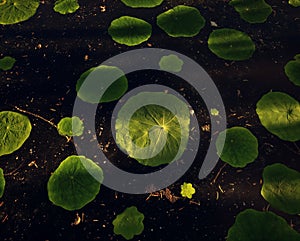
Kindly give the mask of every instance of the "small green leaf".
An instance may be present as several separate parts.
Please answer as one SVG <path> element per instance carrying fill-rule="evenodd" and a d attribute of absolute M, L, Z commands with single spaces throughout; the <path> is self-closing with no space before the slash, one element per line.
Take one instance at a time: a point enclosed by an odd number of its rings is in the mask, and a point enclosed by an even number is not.
<path fill-rule="evenodd" d="M 197 8 L 183 5 L 179 5 L 157 16 L 157 25 L 163 30 L 171 37 L 191 37 L 196 36 L 205 25 L 205 20 L 202 16 Z"/>
<path fill-rule="evenodd" d="M 130 157 L 134 158 L 143 165 L 150 166 L 158 166 L 163 164 L 167 164 L 175 160 L 178 160 L 183 153 L 188 143 L 190 118 L 189 110 L 187 104 L 182 101 L 173 95 L 159 92 L 142 92 L 130 98 L 119 111 L 115 126 L 116 132 L 116 142 L 122 150 L 124 150 Z M 138 109 L 136 109 L 139 103 L 149 102 L 153 103 L 153 99 L 158 103 L 164 104 L 162 105 L 153 104 L 145 105 Z M 129 117 L 128 115 L 132 110 L 137 110 Z M 162 106 L 168 106 L 168 109 L 164 107 Z"/>
<path fill-rule="evenodd" d="M 144 221 L 144 215 L 140 212 L 139 212 L 135 206 L 131 206 L 133 207 L 126 208 L 125 211 L 120 214 L 112 221 L 114 228 L 113 230 L 116 235 L 121 235 L 127 240 L 133 239 L 134 235 L 139 235 L 143 232 L 144 228 L 143 219 Z"/>
<path fill-rule="evenodd" d="M 265 200 L 269 202 L 272 207 L 287 213 L 290 214 L 300 214 L 300 174 L 298 171 L 291 169 L 286 166 L 282 164 L 277 163 L 272 165 L 265 167 L 263 173 L 263 187 L 262 185 L 261 193 Z"/>
<path fill-rule="evenodd" d="M 133 17 L 127 16 L 123 16 L 119 18 L 112 21 L 108 31 L 109 34 L 115 42 L 129 46 L 133 46 L 138 45 L 148 40 L 150 37 L 152 33 L 152 26 L 147 22 L 141 19 Z"/>
<path fill-rule="evenodd" d="M 284 67 L 285 73 L 291 82 L 293 82 L 295 85 L 300 86 L 300 60 L 299 56 L 300 56 L 299 54 L 294 57 L 294 60 L 289 61 Z"/>
<path fill-rule="evenodd" d="M 289 2 L 288 3 L 293 6 L 295 7 L 299 7 L 300 5 L 300 0 L 289 0 Z"/>
<path fill-rule="evenodd" d="M 220 133 L 218 137 L 216 142 L 217 152 L 221 159 L 225 162 L 234 167 L 245 167 L 249 163 L 253 162 L 257 158 L 258 154 L 258 143 L 257 139 L 248 129 L 241 127 L 232 127 Z M 221 149 L 223 142 L 224 144 L 223 150 Z"/>
<path fill-rule="evenodd" d="M 0 70 L 2 70 L 6 71 L 12 69 L 16 61 L 15 59 L 9 56 L 6 56 L 0 59 Z"/>
<path fill-rule="evenodd" d="M 184 62 L 177 56 L 173 54 L 170 55 L 162 57 L 159 63 L 160 69 L 165 71 L 172 72 L 179 72 L 183 69 L 182 68 Z"/>
<path fill-rule="evenodd" d="M 191 199 L 193 194 L 196 192 L 191 183 L 188 183 L 184 182 L 181 186 L 181 193 L 182 197 L 186 197 L 190 199 Z"/>
<path fill-rule="evenodd" d="M 219 114 L 219 110 L 215 108 L 212 108 L 210 111 L 211 115 L 216 116 L 220 115 Z"/>
<path fill-rule="evenodd" d="M 7 24 L 13 24 L 21 22 L 27 20 L 35 14 L 39 5 L 39 1 L 37 0 L 0 0 L 0 24 L 6 25 Z"/>
<path fill-rule="evenodd" d="M 287 94 L 280 92 L 270 92 L 266 94 L 258 101 L 256 111 L 262 124 L 268 131 L 277 136 L 283 140 L 290 141 L 294 142 L 300 140 L 300 106 L 299 102 L 292 97 Z"/>
<path fill-rule="evenodd" d="M 54 4 L 54 11 L 64 15 L 76 12 L 79 8 L 80 7 L 77 1 L 78 0 L 57 0 Z"/>
<path fill-rule="evenodd" d="M 250 37 L 245 33 L 234 29 L 225 28 L 221 29 L 215 30 L 210 34 L 208 41 L 208 46 L 211 51 L 216 55 L 221 58 L 227 60 L 233 60 L 238 61 L 245 60 L 251 58 L 255 50 L 255 45 Z"/>
<path fill-rule="evenodd" d="M 63 161 L 51 176 L 49 180 L 47 185 L 48 193 L 49 200 L 54 204 L 63 208 L 67 210 L 76 210 L 80 209 L 90 202 L 93 201 L 100 190 L 100 186 L 103 180 L 103 173 L 101 168 L 95 163 L 91 160 L 83 156 L 69 156 Z"/>
<path fill-rule="evenodd" d="M 160 5 L 164 0 L 121 0 L 125 5 L 134 8 L 152 8 Z"/>
<path fill-rule="evenodd" d="M 300 241 L 300 234 L 293 230 L 287 222 L 282 218 L 271 212 L 262 212 L 251 209 L 247 209 L 237 215 L 234 225 L 229 229 L 227 237 L 227 241 Z"/>
<path fill-rule="evenodd" d="M 241 18 L 250 23 L 262 23 L 266 21 L 269 16 L 272 12 L 272 7 L 263 0 L 231 0 L 229 4 L 234 7 L 236 11 L 240 14 Z"/>
<path fill-rule="evenodd" d="M 2 111 L 4 112 L 0 112 L 0 156 L 13 153 L 13 152 L 17 150 L 22 146 L 29 136 L 32 128 L 31 124 L 28 118 L 25 116 L 21 114 L 15 112 L 7 111 Z"/>
<path fill-rule="evenodd" d="M 79 117 L 75 116 L 71 117 L 66 117 L 61 119 L 57 126 L 58 131 L 60 135 L 65 136 L 70 136 L 68 137 L 75 136 L 79 136 L 83 134 L 84 127 L 83 123 L 80 119 Z"/>
<path fill-rule="evenodd" d="M 0 168 L 0 198 L 3 196 L 5 188 L 5 180 L 3 172 L 3 169 Z"/>
<path fill-rule="evenodd" d="M 82 74 L 77 82 L 76 87 L 77 94 L 79 98 L 86 102 L 91 103 L 99 103 L 110 102 L 118 99 L 127 91 L 128 87 L 128 82 L 126 77 L 123 71 L 116 67 L 112 66 L 100 65 L 100 66 L 92 68 L 88 70 Z M 89 81 L 86 87 L 81 88 L 86 79 L 91 73 L 93 76 Z M 102 95 L 103 90 L 102 89 L 112 82 L 114 81 L 105 91 Z M 102 94 L 101 101 L 98 97 Z"/>

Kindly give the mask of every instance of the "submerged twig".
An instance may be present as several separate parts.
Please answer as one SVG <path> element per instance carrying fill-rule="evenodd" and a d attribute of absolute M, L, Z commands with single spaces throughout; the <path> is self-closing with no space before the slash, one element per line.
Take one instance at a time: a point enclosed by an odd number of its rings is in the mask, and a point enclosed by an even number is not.
<path fill-rule="evenodd" d="M 211 184 L 215 184 L 218 178 L 222 172 L 225 167 L 226 167 L 227 163 L 224 163 L 224 164 L 220 169 L 211 183 Z"/>

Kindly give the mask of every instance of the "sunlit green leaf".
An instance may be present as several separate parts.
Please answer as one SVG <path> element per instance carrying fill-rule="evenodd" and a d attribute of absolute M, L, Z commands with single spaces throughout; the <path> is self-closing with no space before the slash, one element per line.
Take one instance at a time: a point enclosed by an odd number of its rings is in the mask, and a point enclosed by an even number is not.
<path fill-rule="evenodd" d="M 125 5 L 134 8 L 150 8 L 155 7 L 160 5 L 164 0 L 121 0 Z"/>
<path fill-rule="evenodd" d="M 183 5 L 179 5 L 157 16 L 157 25 L 166 32 L 169 36 L 174 37 L 192 37 L 198 34 L 205 25 L 205 20 L 202 16 L 197 8 Z"/>
<path fill-rule="evenodd" d="M 95 163 L 91 160 L 83 156 L 69 156 L 63 161 L 51 176 L 49 180 L 47 185 L 48 193 L 49 200 L 54 204 L 63 208 L 67 210 L 76 210 L 80 209 L 90 202 L 95 199 L 100 190 L 100 186 L 103 180 L 103 173 L 101 168 Z"/>
<path fill-rule="evenodd" d="M 218 29 L 213 31 L 210 35 L 208 41 L 208 46 L 211 51 L 216 55 L 221 58 L 227 60 L 234 60 L 238 61 L 245 60 L 251 58 L 255 50 L 255 45 L 250 37 L 245 33 L 234 29 L 224 28 L 222 29 Z"/>
<path fill-rule="evenodd" d="M 58 131 L 60 135 L 65 136 L 70 136 L 68 137 L 75 136 L 79 136 L 83 134 L 84 127 L 83 123 L 80 119 L 79 117 L 75 116 L 71 117 L 66 117 L 61 119 L 57 126 Z"/>
<path fill-rule="evenodd" d="M 265 167 L 263 173 L 263 184 L 261 192 L 262 196 L 269 202 L 272 207 L 287 213 L 290 214 L 300 214 L 300 174 L 298 171 L 291 169 L 286 166 L 278 163 Z"/>
<path fill-rule="evenodd" d="M 140 212 L 139 212 L 135 206 L 131 206 L 133 207 L 126 208 L 125 211 L 118 215 L 117 216 L 113 221 L 114 230 L 113 228 L 114 233 L 118 235 L 121 235 L 127 240 L 133 239 L 134 235 L 139 235 L 143 232 L 144 228 L 143 219 L 144 221 L 144 215 Z"/>
<path fill-rule="evenodd" d="M 12 153 L 17 150 L 22 146 L 29 136 L 32 128 L 31 124 L 28 118 L 25 116 L 21 114 L 15 112 L 9 111 L 2 111 L 4 112 L 0 112 L 0 156 Z"/>
<path fill-rule="evenodd" d="M 280 92 L 270 92 L 266 94 L 258 101 L 256 111 L 262 124 L 268 131 L 282 139 L 288 141 L 296 141 L 300 140 L 300 106 L 299 102 L 292 97 L 287 94 Z"/>
<path fill-rule="evenodd" d="M 54 4 L 54 11 L 59 13 L 62 14 L 67 14 L 76 12 L 79 8 L 80 7 L 77 1 L 78 0 L 57 0 Z"/>
<path fill-rule="evenodd" d="M 293 6 L 295 7 L 299 7 L 300 5 L 300 0 L 289 0 L 289 2 L 288 3 Z"/>
<path fill-rule="evenodd" d="M 294 60 L 289 61 L 284 67 L 285 73 L 291 82 L 293 82 L 295 85 L 300 86 L 300 54 L 299 54 L 294 57 Z"/>
<path fill-rule="evenodd" d="M 0 198 L 3 196 L 5 188 L 5 180 L 3 172 L 3 169 L 0 168 Z"/>
<path fill-rule="evenodd" d="M 6 71 L 11 69 L 14 65 L 16 61 L 15 59 L 9 56 L 7 56 L 0 59 L 0 70 L 2 70 Z"/>
<path fill-rule="evenodd" d="M 173 54 L 170 55 L 162 57 L 159 63 L 160 69 L 165 71 L 172 72 L 180 72 L 182 69 L 183 64 L 184 64 L 182 60 L 177 56 Z"/>
<path fill-rule="evenodd" d="M 146 41 L 150 38 L 152 31 L 152 26 L 147 22 L 141 19 L 133 17 L 127 16 L 123 16 L 119 18 L 112 21 L 110 26 L 108 30 L 108 32 L 112 38 L 112 39 L 118 43 L 123 44 L 130 46 L 134 46 L 142 43 Z"/>

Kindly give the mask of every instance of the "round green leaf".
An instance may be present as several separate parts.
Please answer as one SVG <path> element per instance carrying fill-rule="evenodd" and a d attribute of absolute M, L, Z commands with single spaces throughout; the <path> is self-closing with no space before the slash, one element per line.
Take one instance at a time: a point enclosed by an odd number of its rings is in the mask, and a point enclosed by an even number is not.
<path fill-rule="evenodd" d="M 15 59 L 9 56 L 6 56 L 0 59 L 0 69 L 6 71 L 11 69 L 14 65 L 16 61 Z"/>
<path fill-rule="evenodd" d="M 263 185 L 261 191 L 261 193 L 265 200 L 269 202 L 271 206 L 286 213 L 291 214 L 300 214 L 300 174 L 298 171 L 291 169 L 286 166 L 278 163 L 265 167 L 263 173 Z"/>
<path fill-rule="evenodd" d="M 229 229 L 227 237 L 227 241 L 300 241 L 300 234 L 293 230 L 287 222 L 282 218 L 271 212 L 262 212 L 251 209 L 247 209 L 237 215 L 234 225 Z"/>
<path fill-rule="evenodd" d="M 19 149 L 27 139 L 29 137 L 32 127 L 30 122 L 28 118 L 25 116 L 21 114 L 15 112 L 7 111 L 2 111 L 4 112 L 0 112 L 0 156 L 13 153 L 15 151 Z"/>
<path fill-rule="evenodd" d="M 0 168 L 0 198 L 3 196 L 5 188 L 5 180 L 3 172 L 3 169 Z"/>
<path fill-rule="evenodd" d="M 83 123 L 80 119 L 79 117 L 75 116 L 71 117 L 66 117 L 60 120 L 60 121 L 57 126 L 58 131 L 60 135 L 65 136 L 70 136 L 68 137 L 75 136 L 79 136 L 83 134 L 84 127 Z"/>
<path fill-rule="evenodd" d="M 100 65 L 100 66 L 92 68 L 88 70 L 82 74 L 77 82 L 76 87 L 77 94 L 79 98 L 86 102 L 91 103 L 99 103 L 110 102 L 118 99 L 127 91 L 128 87 L 128 82 L 126 77 L 123 71 L 116 67 L 112 66 Z M 94 76 L 89 83 L 90 88 L 81 88 L 85 80 L 93 71 Z M 102 87 L 113 80 L 115 80 L 107 89 L 102 96 L 100 101 L 99 98 L 99 91 L 101 91 Z"/>
<path fill-rule="evenodd" d="M 186 103 L 185 103 L 173 95 L 157 92 L 143 92 L 130 98 L 119 111 L 115 126 L 116 132 L 116 142 L 122 150 L 124 150 L 130 157 L 134 158 L 143 165 L 150 166 L 157 166 L 169 163 L 180 158 L 184 151 L 188 142 L 190 118 L 189 110 Z M 164 105 L 162 106 L 155 104 L 145 105 L 139 109 L 139 103 L 148 103 L 154 100 Z M 128 116 L 132 110 L 136 110 L 132 116 Z M 170 106 L 171 110 L 164 107 L 165 106 Z"/>
<path fill-rule="evenodd" d="M 172 72 L 180 72 L 182 70 L 183 62 L 177 55 L 171 54 L 172 55 L 164 56 L 162 57 L 159 63 L 160 69 L 165 71 Z"/>
<path fill-rule="evenodd" d="M 182 197 L 186 197 L 190 199 L 191 199 L 193 194 L 196 192 L 195 189 L 191 183 L 188 183 L 184 182 L 181 186 L 181 193 Z"/>
<path fill-rule="evenodd" d="M 69 156 L 63 161 L 51 176 L 49 180 L 47 185 L 48 193 L 49 200 L 54 204 L 63 208 L 67 210 L 76 210 L 80 209 L 93 200 L 99 192 L 101 183 L 103 180 L 103 173 L 101 168 L 95 163 L 91 160 L 83 156 Z"/>
<path fill-rule="evenodd" d="M 118 43 L 127 45 L 128 46 L 133 46 L 138 45 L 148 40 L 150 37 L 152 33 L 152 26 L 147 22 L 141 19 L 133 17 L 127 16 L 123 16 L 119 18 L 112 21 L 110 26 L 108 30 L 108 32 L 112 38 L 112 39 Z"/>
<path fill-rule="evenodd" d="M 125 5 L 134 8 L 150 8 L 158 6 L 164 1 L 162 0 L 121 0 Z"/>
<path fill-rule="evenodd" d="M 248 129 L 241 127 L 232 127 L 220 133 L 216 141 L 217 152 L 221 159 L 223 161 L 234 167 L 245 167 L 249 163 L 253 162 L 257 158 L 258 154 L 258 143 L 257 139 Z M 224 143 L 223 151 L 221 148 L 223 143 Z"/>
<path fill-rule="evenodd" d="M 250 37 L 245 33 L 234 29 L 225 28 L 221 29 L 215 30 L 210 34 L 208 41 L 208 46 L 211 51 L 216 55 L 221 58 L 227 60 L 233 60 L 238 61 L 245 60 L 251 58 L 255 50 L 255 45 Z"/>
<path fill-rule="evenodd" d="M 202 16 L 197 8 L 183 5 L 179 5 L 157 16 L 157 25 L 163 30 L 171 37 L 192 37 L 198 34 L 205 25 L 205 20 Z"/>
<path fill-rule="evenodd" d="M 287 63 L 284 68 L 285 72 L 285 73 L 291 82 L 293 82 L 295 85 L 300 86 L 300 54 L 299 54 L 294 57 L 295 60 L 292 60 Z"/>
<path fill-rule="evenodd" d="M 300 140 L 300 106 L 299 102 L 287 94 L 280 92 L 270 92 L 266 94 L 258 101 L 256 111 L 262 124 L 268 131 L 277 136 L 283 140 L 290 141 L 294 142 Z"/>
<path fill-rule="evenodd" d="M 37 0 L 0 0 L 0 24 L 6 25 L 7 24 L 13 24 L 21 22 L 27 20 L 35 14 L 37 9 L 39 6 L 39 1 Z"/>
<path fill-rule="evenodd" d="M 236 11 L 240 14 L 241 18 L 250 23 L 262 23 L 266 21 L 269 16 L 272 12 L 272 7 L 263 0 L 231 0 L 229 4 L 234 7 Z"/>
<path fill-rule="evenodd" d="M 143 219 L 144 221 L 144 215 L 140 212 L 139 212 L 135 206 L 131 206 L 133 207 L 126 208 L 125 211 L 120 214 L 112 221 L 114 228 L 113 230 L 116 235 L 121 235 L 127 240 L 133 239 L 134 235 L 139 235 L 143 232 L 144 228 Z"/>
<path fill-rule="evenodd" d="M 300 5 L 300 0 L 289 0 L 289 2 L 288 3 L 293 6 L 295 7 L 299 7 Z"/>
<path fill-rule="evenodd" d="M 78 0 L 57 0 L 54 4 L 54 8 L 53 8 L 55 12 L 57 12 L 61 14 L 67 14 L 76 12 L 79 8 L 80 7 L 77 1 Z"/>

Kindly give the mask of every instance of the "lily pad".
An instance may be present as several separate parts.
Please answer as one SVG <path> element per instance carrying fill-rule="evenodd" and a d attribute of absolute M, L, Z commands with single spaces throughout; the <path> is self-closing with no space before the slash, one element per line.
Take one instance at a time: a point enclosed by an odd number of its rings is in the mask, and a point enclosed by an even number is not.
<path fill-rule="evenodd" d="M 197 8 L 183 5 L 179 5 L 157 16 L 157 25 L 163 30 L 171 37 L 191 37 L 196 36 L 205 25 L 205 20 L 202 16 Z"/>
<path fill-rule="evenodd" d="M 229 4 L 234 7 L 236 11 L 240 14 L 241 18 L 250 23 L 262 23 L 266 21 L 269 16 L 272 12 L 272 7 L 263 0 L 231 0 Z"/>
<path fill-rule="evenodd" d="M 3 169 L 0 168 L 0 198 L 3 196 L 5 188 L 5 180 L 3 172 Z"/>
<path fill-rule="evenodd" d="M 69 156 L 63 161 L 51 176 L 49 180 L 47 185 L 48 193 L 49 200 L 54 204 L 63 208 L 67 210 L 76 210 L 80 209 L 93 200 L 99 192 L 101 183 L 103 180 L 103 173 L 101 168 L 95 163 L 91 160 L 83 156 Z M 92 173 L 93 175 L 89 174 Z M 97 179 L 96 181 L 95 176 Z"/>
<path fill-rule="evenodd" d="M 229 229 L 227 237 L 227 241 L 300 241 L 300 234 L 293 230 L 287 222 L 283 218 L 278 216 L 272 212 L 262 212 L 251 209 L 247 209 L 237 215 L 234 225 Z"/>
<path fill-rule="evenodd" d="M 172 72 L 179 72 L 183 69 L 182 68 L 184 62 L 176 55 L 172 54 L 171 55 L 165 56 L 162 57 L 159 63 L 160 69 L 165 71 Z"/>
<path fill-rule="evenodd" d="M 11 67 L 12 69 L 16 61 L 15 59 L 9 56 L 6 56 L 0 59 L 0 69 L 6 71 L 11 69 Z"/>
<path fill-rule="evenodd" d="M 186 197 L 190 199 L 191 199 L 193 194 L 196 192 L 194 187 L 193 187 L 191 183 L 188 183 L 184 182 L 181 186 L 181 193 L 182 197 Z"/>
<path fill-rule="evenodd" d="M 261 193 L 265 200 L 269 202 L 272 207 L 287 213 L 290 214 L 300 214 L 300 173 L 297 171 L 289 168 L 282 164 L 278 163 L 265 167 L 263 173 L 263 187 L 262 185 Z"/>
<path fill-rule="evenodd" d="M 75 116 L 71 117 L 66 117 L 60 120 L 60 121 L 57 126 L 58 131 L 60 135 L 65 136 L 70 136 L 68 137 L 75 136 L 79 136 L 83 134 L 84 127 L 82 122 L 79 117 Z"/>
<path fill-rule="evenodd" d="M 295 7 L 299 7 L 300 5 L 300 0 L 289 0 L 289 2 L 288 3 L 293 6 Z"/>
<path fill-rule="evenodd" d="M 82 74 L 77 82 L 76 87 L 77 94 L 79 98 L 86 102 L 91 103 L 97 103 L 110 102 L 118 99 L 127 91 L 128 87 L 128 82 L 126 77 L 122 70 L 116 67 L 112 66 L 100 65 L 101 66 L 91 68 Z M 92 72 L 94 76 L 89 83 L 89 88 L 81 88 L 81 87 L 86 79 Z M 114 81 L 105 91 L 100 100 L 99 99 L 99 94 L 103 87 L 112 82 Z"/>
<path fill-rule="evenodd" d="M 210 35 L 208 41 L 208 46 L 211 51 L 216 55 L 221 58 L 227 60 L 233 60 L 238 61 L 245 60 L 251 58 L 255 50 L 255 45 L 250 37 L 245 33 L 234 29 L 224 28 L 222 29 L 218 29 L 213 31 Z"/>
<path fill-rule="evenodd" d="M 138 210 L 135 206 L 131 206 L 133 207 L 126 208 L 125 211 L 118 215 L 117 216 L 113 221 L 114 230 L 113 228 L 114 233 L 118 235 L 121 235 L 127 240 L 133 239 L 134 235 L 139 235 L 143 232 L 144 228 L 143 219 L 144 221 L 144 215 L 140 212 Z"/>
<path fill-rule="evenodd" d="M 211 115 L 214 116 L 218 116 L 219 114 L 219 110 L 215 108 L 212 108 L 210 111 Z"/>
<path fill-rule="evenodd" d="M 178 160 L 183 153 L 187 145 L 189 133 L 190 116 L 187 104 L 182 101 L 173 95 L 157 92 L 143 92 L 130 98 L 119 111 L 115 126 L 116 132 L 116 142 L 122 150 L 124 150 L 130 157 L 134 158 L 143 165 L 150 166 L 158 166 L 163 164 L 167 164 L 175 160 Z M 150 102 L 154 100 L 158 103 L 162 103 L 164 105 L 154 104 L 144 105 L 139 108 L 139 103 Z M 132 116 L 128 116 L 132 110 L 136 110 Z"/>
<path fill-rule="evenodd" d="M 79 8 L 80 7 L 77 1 L 78 0 L 57 0 L 54 4 L 54 11 L 64 15 L 76 12 Z"/>
<path fill-rule="evenodd" d="M 0 24 L 6 25 L 9 24 L 13 24 L 21 22 L 27 20 L 35 14 L 39 5 L 39 1 L 37 0 L 0 0 Z"/>
<path fill-rule="evenodd" d="M 277 136 L 283 140 L 290 141 L 294 142 L 300 140 L 300 103 L 292 97 L 285 93 L 279 92 L 270 92 L 266 94 L 258 101 L 256 111 L 262 124 L 268 131 Z"/>
<path fill-rule="evenodd" d="M 125 5 L 134 8 L 150 8 L 155 7 L 160 5 L 164 0 L 121 0 Z"/>
<path fill-rule="evenodd" d="M 298 54 L 293 58 L 295 59 L 290 61 L 284 66 L 285 73 L 291 82 L 293 82 L 295 85 L 300 86 L 300 54 Z"/>
<path fill-rule="evenodd" d="M 216 141 L 217 152 L 221 159 L 223 161 L 234 167 L 245 167 L 249 163 L 253 162 L 257 158 L 258 154 L 258 142 L 256 137 L 247 129 L 243 127 L 232 127 L 220 133 Z M 225 143 L 223 149 L 221 149 L 222 143 Z"/>
<path fill-rule="evenodd" d="M 123 16 L 119 18 L 112 21 L 110 27 L 109 26 L 108 32 L 114 41 L 118 43 L 127 45 L 128 46 L 133 46 L 138 45 L 146 41 L 151 37 L 152 31 L 152 26 L 147 22 L 141 19 L 133 17 L 127 16 Z"/>
<path fill-rule="evenodd" d="M 0 113 L 0 156 L 13 153 L 13 152 L 17 150 L 22 146 L 29 136 L 32 128 L 31 124 L 28 118 L 25 116 L 21 114 L 15 112 L 9 111 L 3 111 L 1 112 Z"/>

